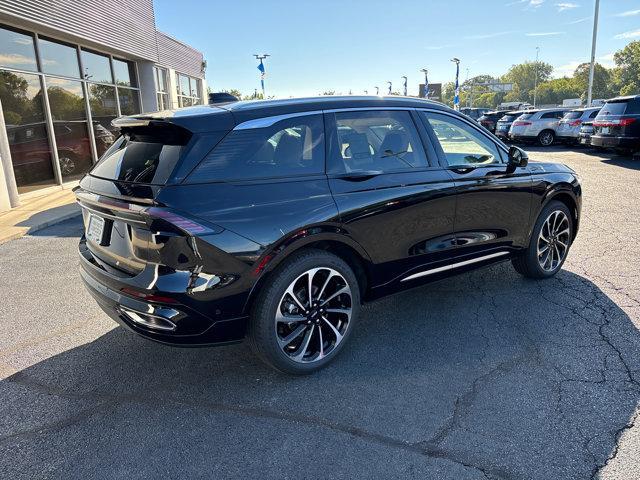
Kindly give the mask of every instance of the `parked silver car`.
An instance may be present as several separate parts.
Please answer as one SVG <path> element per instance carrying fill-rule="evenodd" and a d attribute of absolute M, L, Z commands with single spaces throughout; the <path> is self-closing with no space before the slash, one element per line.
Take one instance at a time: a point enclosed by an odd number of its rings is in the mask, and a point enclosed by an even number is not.
<path fill-rule="evenodd" d="M 575 143 L 579 142 L 579 134 L 582 123 L 586 121 L 592 121 L 597 115 L 601 108 L 602 107 L 590 107 L 584 108 L 576 109 L 566 113 L 562 119 L 559 122 L 556 132 L 557 140 L 569 143 Z"/>
<path fill-rule="evenodd" d="M 549 146 L 553 144 L 556 138 L 556 130 L 560 119 L 571 109 L 567 108 L 554 108 L 550 109 L 531 110 L 524 113 L 514 121 L 509 131 L 509 139 L 513 141 L 536 141 L 543 146 Z"/>

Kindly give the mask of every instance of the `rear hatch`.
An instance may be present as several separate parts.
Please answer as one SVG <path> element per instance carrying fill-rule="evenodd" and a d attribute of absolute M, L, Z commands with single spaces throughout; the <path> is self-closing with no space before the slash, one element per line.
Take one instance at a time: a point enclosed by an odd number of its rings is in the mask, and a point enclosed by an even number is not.
<path fill-rule="evenodd" d="M 162 120 L 142 120 L 129 118 L 115 122 L 121 129 L 122 134 L 105 153 L 100 160 L 75 190 L 78 202 L 82 208 L 85 231 L 86 257 L 96 266 L 110 274 L 122 277 L 139 275 L 149 263 L 158 264 L 176 263 L 176 259 L 171 259 L 170 245 L 177 241 L 183 241 L 191 236 L 220 231 L 219 227 L 204 224 L 160 203 L 156 199 L 165 185 L 176 183 L 190 172 L 193 167 L 226 133 L 226 128 L 216 133 L 201 134 L 174 123 Z M 183 259 L 182 265 L 188 265 L 190 259 Z"/>
<path fill-rule="evenodd" d="M 516 112 L 512 113 L 508 113 L 503 116 L 498 120 L 496 128 L 496 132 L 508 132 L 511 125 L 515 120 L 517 118 L 523 113 L 521 112 Z"/>
<path fill-rule="evenodd" d="M 640 136 L 640 96 L 634 97 L 623 97 L 607 101 L 598 114 L 594 121 L 594 135 L 605 137 L 636 137 Z"/>

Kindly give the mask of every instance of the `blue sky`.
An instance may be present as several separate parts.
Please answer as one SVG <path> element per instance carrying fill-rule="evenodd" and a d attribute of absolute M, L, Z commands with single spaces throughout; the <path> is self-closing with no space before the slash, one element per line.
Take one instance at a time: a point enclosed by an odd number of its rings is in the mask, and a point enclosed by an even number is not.
<path fill-rule="evenodd" d="M 267 94 L 279 97 L 315 95 L 324 90 L 373 94 L 376 85 L 386 93 L 386 80 L 393 81 L 394 90 L 401 90 L 401 75 L 409 76 L 409 94 L 415 94 L 423 75 L 418 71 L 424 67 L 429 68 L 429 82 L 453 81 L 454 66 L 449 60 L 454 56 L 461 59 L 461 78 L 481 74 L 501 75 L 513 64 L 535 59 L 536 46 L 540 46 L 540 59 L 555 66 L 554 76 L 570 75 L 579 63 L 589 60 L 590 55 L 594 0 L 351 0 L 296 0 L 238 0 L 234 1 L 154 0 L 157 27 L 202 51 L 208 63 L 207 80 L 213 91 L 236 88 L 247 95 L 259 86 L 259 75 L 253 53 L 268 53 L 266 85 Z M 640 0 L 601 0 L 597 60 L 607 66 L 613 65 L 613 53 L 633 40 L 640 40 Z"/>

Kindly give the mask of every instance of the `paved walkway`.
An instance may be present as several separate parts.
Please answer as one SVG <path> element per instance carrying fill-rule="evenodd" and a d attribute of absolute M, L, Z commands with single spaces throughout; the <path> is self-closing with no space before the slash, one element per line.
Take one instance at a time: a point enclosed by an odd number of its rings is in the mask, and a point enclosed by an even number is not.
<path fill-rule="evenodd" d="M 75 196 L 71 190 L 62 190 L 52 193 L 27 199 L 22 201 L 22 205 L 7 212 L 0 213 L 0 244 L 15 239 L 70 218 L 79 214 L 80 210 L 75 201 Z"/>

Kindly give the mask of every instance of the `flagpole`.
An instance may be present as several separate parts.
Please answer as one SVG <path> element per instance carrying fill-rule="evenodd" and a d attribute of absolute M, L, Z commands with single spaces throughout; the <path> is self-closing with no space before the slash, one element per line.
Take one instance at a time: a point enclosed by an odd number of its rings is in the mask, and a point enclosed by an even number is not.
<path fill-rule="evenodd" d="M 460 61 L 459 59 L 454 57 L 454 58 L 450 60 L 456 64 L 456 78 L 455 83 L 454 104 L 454 108 L 455 110 L 459 110 L 459 67 Z"/>
<path fill-rule="evenodd" d="M 260 79 L 263 96 L 263 99 L 266 99 L 265 87 L 264 82 L 264 78 L 266 74 L 265 67 L 263 61 L 265 59 L 271 55 L 267 54 L 254 54 L 253 56 L 260 62 L 257 68 L 261 73 Z"/>

